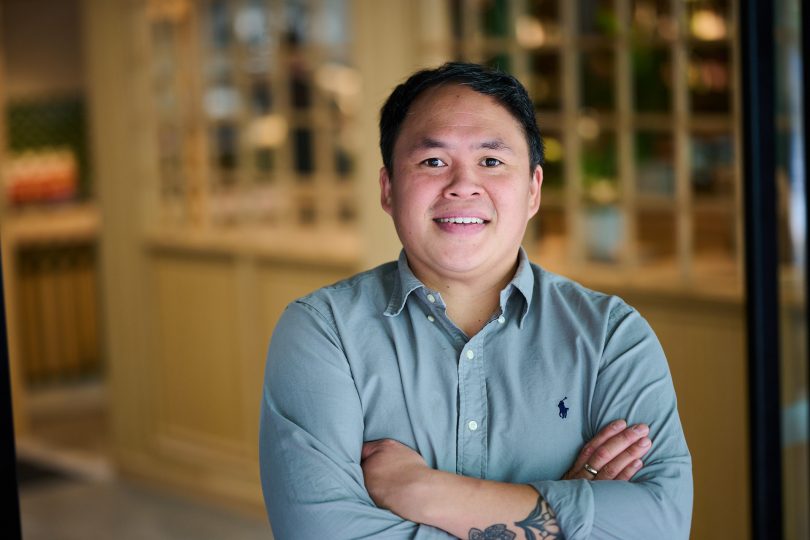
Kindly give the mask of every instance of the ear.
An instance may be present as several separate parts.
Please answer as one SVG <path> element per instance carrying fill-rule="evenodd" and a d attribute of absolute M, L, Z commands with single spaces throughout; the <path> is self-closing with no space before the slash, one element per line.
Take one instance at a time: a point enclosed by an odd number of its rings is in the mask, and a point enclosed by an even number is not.
<path fill-rule="evenodd" d="M 391 179 L 388 171 L 386 167 L 382 167 L 379 172 L 380 194 L 381 205 L 384 211 L 390 215 L 392 215 L 393 210 L 392 197 L 393 197 L 392 192 Z"/>
<path fill-rule="evenodd" d="M 541 190 L 543 179 L 543 169 L 539 164 L 535 169 L 530 182 L 529 195 L 529 217 L 533 216 L 538 212 L 541 199 Z"/>

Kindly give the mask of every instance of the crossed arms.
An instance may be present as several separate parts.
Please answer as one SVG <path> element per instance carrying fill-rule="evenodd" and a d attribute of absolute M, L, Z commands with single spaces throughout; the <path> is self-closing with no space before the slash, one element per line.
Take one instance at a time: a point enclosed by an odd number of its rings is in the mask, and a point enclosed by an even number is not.
<path fill-rule="evenodd" d="M 418 453 L 393 441 L 364 443 L 364 408 L 335 327 L 314 307 L 298 303 L 287 309 L 277 328 L 269 351 L 262 408 L 260 443 L 261 478 L 268 514 L 276 538 L 450 538 L 509 538 L 508 529 L 519 538 L 556 538 L 687 539 L 691 514 L 691 466 L 674 403 L 674 394 L 665 361 L 662 369 L 640 372 L 632 367 L 639 357 L 661 353 L 656 339 L 641 341 L 626 351 L 604 351 L 616 359 L 604 366 L 595 392 L 593 418 L 603 430 L 587 445 L 563 479 L 540 479 L 520 485 L 469 478 L 428 468 Z M 650 422 L 651 447 L 640 446 L 647 434 L 609 442 L 625 429 L 609 432 L 610 419 L 639 417 L 647 410 L 655 410 Z M 581 469 L 585 459 L 598 470 L 605 481 L 589 481 L 590 475 Z M 644 454 L 644 466 L 640 469 L 635 461 Z"/>
<path fill-rule="evenodd" d="M 555 512 L 534 488 L 525 485 L 475 479 L 430 469 L 418 453 L 396 441 L 388 439 L 364 443 L 361 463 L 367 489 L 377 506 L 388 509 L 404 519 L 436 527 L 459 537 L 471 540 L 508 539 L 516 538 L 559 540 L 563 538 Z M 628 427 L 622 419 L 611 423 L 584 447 L 564 479 L 607 480 L 628 480 L 643 466 L 640 458 L 650 449 L 649 428 L 644 424 Z M 586 462 L 599 471 L 595 477 L 584 469 Z"/>

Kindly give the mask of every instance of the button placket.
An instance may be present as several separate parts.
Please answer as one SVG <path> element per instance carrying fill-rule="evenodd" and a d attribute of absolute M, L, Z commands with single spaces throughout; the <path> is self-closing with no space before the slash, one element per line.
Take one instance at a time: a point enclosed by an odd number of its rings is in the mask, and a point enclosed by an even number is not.
<path fill-rule="evenodd" d="M 484 329 L 458 351 L 458 365 L 460 400 L 458 431 L 459 450 L 456 470 L 461 474 L 482 479 L 486 466 L 486 454 L 487 434 L 485 429 L 487 413 L 487 400 L 484 377 L 482 344 L 489 331 Z"/>

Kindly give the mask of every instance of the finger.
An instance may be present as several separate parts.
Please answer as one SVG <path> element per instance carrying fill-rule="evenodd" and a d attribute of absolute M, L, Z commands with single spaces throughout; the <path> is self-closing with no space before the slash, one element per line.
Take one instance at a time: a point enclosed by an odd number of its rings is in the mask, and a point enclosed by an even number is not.
<path fill-rule="evenodd" d="M 642 437 L 628 448 L 622 451 L 614 458 L 609 462 L 599 468 L 596 477 L 599 480 L 609 480 L 617 478 L 628 466 L 648 452 L 651 446 L 651 440 L 647 437 Z"/>
<path fill-rule="evenodd" d="M 643 463 L 640 459 L 636 459 L 631 462 L 620 474 L 616 476 L 615 480 L 619 480 L 628 481 L 643 467 Z"/>
<path fill-rule="evenodd" d="M 598 434 L 584 446 L 571 469 L 573 471 L 580 471 L 593 454 L 595 450 L 626 427 L 626 421 L 619 419 L 610 423 L 597 433 Z"/>
<path fill-rule="evenodd" d="M 620 453 L 629 448 L 640 439 L 649 433 L 649 428 L 644 424 L 637 424 L 622 431 L 607 441 L 595 450 L 591 456 L 588 462 L 590 466 L 599 471 L 607 464 L 617 457 Z"/>

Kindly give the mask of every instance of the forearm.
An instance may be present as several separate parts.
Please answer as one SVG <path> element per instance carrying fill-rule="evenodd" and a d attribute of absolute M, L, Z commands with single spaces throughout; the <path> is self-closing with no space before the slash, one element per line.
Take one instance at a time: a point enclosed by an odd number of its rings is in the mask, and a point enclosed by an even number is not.
<path fill-rule="evenodd" d="M 509 535 L 486 535 L 487 530 L 511 531 L 518 538 L 562 539 L 554 512 L 532 486 L 476 479 L 430 469 L 419 482 L 414 482 L 399 508 L 391 508 L 406 519 L 439 528 L 462 539 L 509 538 Z"/>

